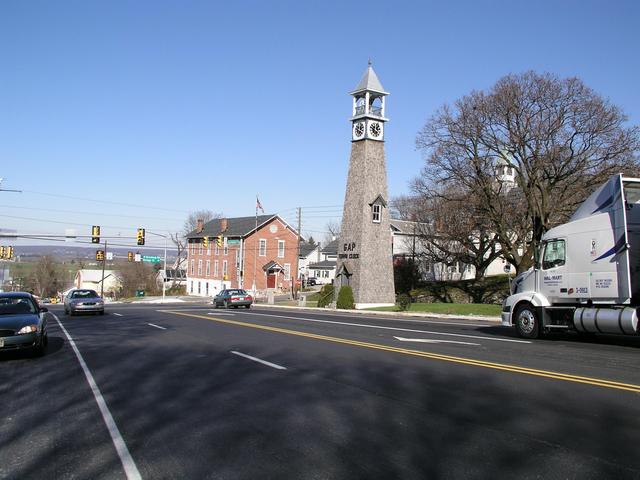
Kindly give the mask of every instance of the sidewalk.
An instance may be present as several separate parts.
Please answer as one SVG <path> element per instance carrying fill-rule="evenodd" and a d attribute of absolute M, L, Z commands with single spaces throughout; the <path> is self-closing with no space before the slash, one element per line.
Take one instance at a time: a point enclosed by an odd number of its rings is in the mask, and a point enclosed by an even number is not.
<path fill-rule="evenodd" d="M 484 321 L 500 323 L 502 319 L 498 316 L 452 315 L 450 314 L 440 314 L 425 312 L 394 312 L 363 310 L 346 310 L 326 308 L 310 307 L 304 307 L 262 303 L 258 303 L 254 306 L 261 307 L 296 310 L 307 311 L 312 311 L 318 313 L 326 312 L 329 313 L 340 313 L 373 316 L 383 316 L 397 318 L 432 318 L 454 320 L 463 320 Z"/>
<path fill-rule="evenodd" d="M 184 296 L 166 296 L 164 302 L 163 301 L 162 296 L 149 296 L 147 297 L 140 297 L 132 299 L 113 301 L 107 301 L 106 304 L 136 304 L 140 303 L 145 304 L 172 303 L 206 304 L 210 304 L 211 299 L 206 297 Z"/>

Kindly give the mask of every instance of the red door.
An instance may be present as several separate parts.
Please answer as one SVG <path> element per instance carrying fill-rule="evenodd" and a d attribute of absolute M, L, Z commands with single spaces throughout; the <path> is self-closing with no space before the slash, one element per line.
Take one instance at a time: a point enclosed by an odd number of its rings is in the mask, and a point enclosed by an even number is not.
<path fill-rule="evenodd" d="M 276 275 L 274 274 L 269 274 L 267 277 L 267 288 L 275 288 L 276 284 Z"/>

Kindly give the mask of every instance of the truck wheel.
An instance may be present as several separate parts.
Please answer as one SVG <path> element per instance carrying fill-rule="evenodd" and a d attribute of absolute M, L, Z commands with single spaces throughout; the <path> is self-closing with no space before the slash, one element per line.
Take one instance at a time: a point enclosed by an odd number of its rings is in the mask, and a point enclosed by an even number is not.
<path fill-rule="evenodd" d="M 515 319 L 515 326 L 518 335 L 523 338 L 535 339 L 540 336 L 540 324 L 537 312 L 534 307 L 529 304 L 526 304 L 519 307 L 516 312 Z"/>

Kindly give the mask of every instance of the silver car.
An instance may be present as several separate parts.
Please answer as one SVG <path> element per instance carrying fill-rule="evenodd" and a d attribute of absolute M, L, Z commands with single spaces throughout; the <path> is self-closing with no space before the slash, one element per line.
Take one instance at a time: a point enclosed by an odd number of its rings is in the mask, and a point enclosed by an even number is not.
<path fill-rule="evenodd" d="M 86 289 L 77 289 L 72 291 L 65 297 L 64 304 L 64 308 L 65 314 L 72 315 L 85 312 L 90 313 L 97 313 L 104 316 L 104 301 L 94 290 Z"/>

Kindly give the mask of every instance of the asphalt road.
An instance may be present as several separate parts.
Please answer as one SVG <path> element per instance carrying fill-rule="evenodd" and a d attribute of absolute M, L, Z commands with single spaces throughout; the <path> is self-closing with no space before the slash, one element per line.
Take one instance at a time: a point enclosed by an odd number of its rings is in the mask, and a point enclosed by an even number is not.
<path fill-rule="evenodd" d="M 521 341 L 508 329 L 483 322 L 404 320 L 274 309 L 216 310 L 203 306 L 111 305 L 106 316 L 67 317 L 54 305 L 60 324 L 51 325 L 47 356 L 35 359 L 16 354 L 0 353 L 0 479 L 38 478 L 317 479 L 528 478 L 640 478 L 638 443 L 640 436 L 640 338 L 558 335 L 538 341 Z"/>

